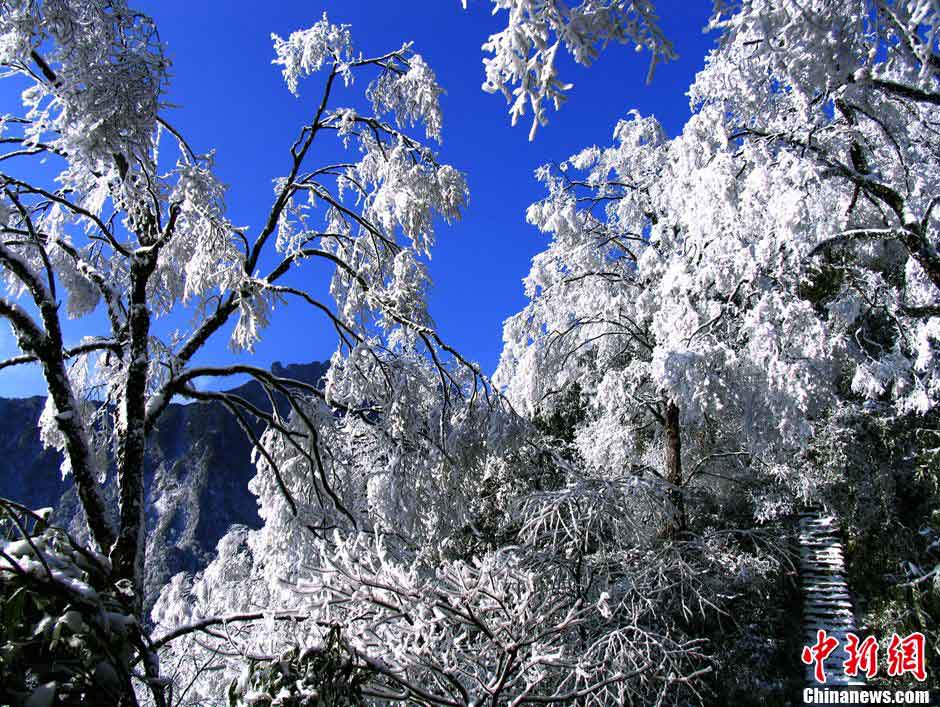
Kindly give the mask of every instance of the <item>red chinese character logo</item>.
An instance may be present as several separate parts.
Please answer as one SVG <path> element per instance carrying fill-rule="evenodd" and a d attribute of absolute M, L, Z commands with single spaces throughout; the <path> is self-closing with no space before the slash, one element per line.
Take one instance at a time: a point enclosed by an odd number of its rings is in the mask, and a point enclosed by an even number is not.
<path fill-rule="evenodd" d="M 900 676 L 908 672 L 912 673 L 918 681 L 926 680 L 925 665 L 925 636 L 918 631 L 902 639 L 897 634 L 893 634 L 888 649 L 888 676 Z"/>
<path fill-rule="evenodd" d="M 802 662 L 807 665 L 815 663 L 815 677 L 817 682 L 824 683 L 827 681 L 823 667 L 823 663 L 836 648 L 838 645 L 838 640 L 832 637 L 828 637 L 826 631 L 821 629 L 817 631 L 817 642 L 812 646 L 807 646 L 803 648 L 801 656 Z"/>
<path fill-rule="evenodd" d="M 845 676 L 856 677 L 861 669 L 869 679 L 874 678 L 878 669 L 878 642 L 873 636 L 869 636 L 860 642 L 857 636 L 852 633 L 848 633 L 844 649 L 849 657 L 843 664 Z"/>

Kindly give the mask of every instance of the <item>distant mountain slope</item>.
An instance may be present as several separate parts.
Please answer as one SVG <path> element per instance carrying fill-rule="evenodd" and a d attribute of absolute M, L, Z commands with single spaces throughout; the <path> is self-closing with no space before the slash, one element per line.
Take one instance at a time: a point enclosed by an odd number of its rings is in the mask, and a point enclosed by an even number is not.
<path fill-rule="evenodd" d="M 260 525 L 255 500 L 246 487 L 256 470 L 250 460 L 251 444 L 227 410 L 219 403 L 195 403 L 186 405 L 170 404 L 149 442 L 145 473 L 148 516 L 146 602 L 149 608 L 163 584 L 178 571 L 195 571 L 204 566 L 214 553 L 217 542 L 234 523 L 256 528 Z M 83 517 L 71 478 L 61 478 L 59 454 L 41 447 L 37 424 L 45 399 L 39 396 L 23 399 L 0 399 L 0 496 L 12 499 L 34 508 L 50 506 L 56 509 L 56 522 L 84 536 Z M 325 373 L 328 364 L 316 363 L 293 365 L 273 364 L 272 373 L 317 384 Z M 257 383 L 248 383 L 234 390 L 260 406 L 269 406 Z M 114 509 L 118 506 L 111 481 L 107 493 Z"/>
<path fill-rule="evenodd" d="M 54 450 L 44 450 L 39 437 L 37 423 L 45 402 L 45 397 L 35 396 L 22 399 L 12 399 L 0 398 L 0 496 L 12 499 L 34 508 L 56 505 L 59 499 L 72 485 L 70 480 L 62 479 L 59 470 L 61 458 Z"/>

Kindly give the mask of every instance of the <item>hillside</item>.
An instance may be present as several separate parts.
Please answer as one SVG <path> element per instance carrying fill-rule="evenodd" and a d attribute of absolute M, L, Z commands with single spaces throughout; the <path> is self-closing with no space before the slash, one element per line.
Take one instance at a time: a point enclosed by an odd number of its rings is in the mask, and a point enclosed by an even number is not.
<path fill-rule="evenodd" d="M 255 472 L 251 459 L 251 445 L 233 417 L 218 403 L 171 404 L 149 442 L 145 472 L 146 484 L 146 506 L 148 510 L 146 604 L 151 605 L 163 584 L 178 571 L 197 571 L 211 559 L 218 541 L 232 525 L 260 526 L 255 500 L 246 487 Z M 23 399 L 0 398 L 0 497 L 10 498 L 33 508 L 54 507 L 57 523 L 80 535 L 85 535 L 79 503 L 71 478 L 61 478 L 59 454 L 43 448 L 36 423 L 44 406 L 44 397 L 37 396 Z M 326 364 L 315 362 L 309 364 L 273 365 L 271 372 L 316 384 L 326 371 Z M 233 390 L 259 406 L 270 407 L 256 383 L 247 383 Z M 109 479 L 106 492 L 116 508 L 113 479 Z"/>

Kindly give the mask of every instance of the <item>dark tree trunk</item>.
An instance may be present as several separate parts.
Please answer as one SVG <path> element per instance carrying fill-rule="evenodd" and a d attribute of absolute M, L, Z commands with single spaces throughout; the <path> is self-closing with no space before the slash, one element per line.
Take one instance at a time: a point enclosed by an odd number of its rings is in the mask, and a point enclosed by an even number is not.
<path fill-rule="evenodd" d="M 127 380 L 122 403 L 123 407 L 123 427 L 118 452 L 118 477 L 120 524 L 119 533 L 110 555 L 117 578 L 130 580 L 134 589 L 137 615 L 142 611 L 145 518 L 144 509 L 143 475 L 145 444 L 146 389 L 149 363 L 148 343 L 150 326 L 150 314 L 147 304 L 147 282 L 155 267 L 156 258 L 152 255 L 136 257 L 131 267 L 131 303 L 129 317 L 130 342 Z"/>
<path fill-rule="evenodd" d="M 669 401 L 666 406 L 665 417 L 665 451 L 664 456 L 665 478 L 669 486 L 667 495 L 672 506 L 673 516 L 667 531 L 669 535 L 676 535 L 686 530 L 686 514 L 683 493 L 683 479 L 681 459 L 681 446 L 679 408 L 673 401 Z"/>

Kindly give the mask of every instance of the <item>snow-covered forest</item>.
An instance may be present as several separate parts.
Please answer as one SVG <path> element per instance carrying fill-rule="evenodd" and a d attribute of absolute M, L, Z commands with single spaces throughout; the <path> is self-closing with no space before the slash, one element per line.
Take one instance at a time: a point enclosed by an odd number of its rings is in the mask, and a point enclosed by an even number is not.
<path fill-rule="evenodd" d="M 0 498 L 0 704 L 247 705 L 797 704 L 804 683 L 805 627 L 826 626 L 804 606 L 800 526 L 828 529 L 843 542 L 819 557 L 838 557 L 839 598 L 859 635 L 924 635 L 926 681 L 904 670 L 870 682 L 896 689 L 940 685 L 940 2 L 936 0 L 715 0 L 709 27 L 716 41 L 688 92 L 693 115 L 672 138 L 653 115 L 625 113 L 606 143 L 533 168 L 544 194 L 524 215 L 544 244 L 524 280 L 526 305 L 505 322 L 499 367 L 486 372 L 439 333 L 428 307 L 434 245 L 473 204 L 461 164 L 448 164 L 440 84 L 418 46 L 394 36 L 379 48 L 357 45 L 356 27 L 336 23 L 311 2 L 311 26 L 272 39 L 273 64 L 310 116 L 283 140 L 283 162 L 258 231 L 231 221 L 212 147 L 189 141 L 166 108 L 172 55 L 153 19 L 122 0 L 0 0 L 0 76 L 23 86 L 18 111 L 0 115 L 0 311 L 19 348 L 0 368 L 39 367 L 47 395 L 38 430 L 77 492 L 81 523 L 60 528 L 51 511 Z M 494 12 L 505 29 L 481 40 L 483 89 L 536 144 L 570 94 L 560 56 L 589 67 L 604 50 L 655 69 L 678 53 L 649 0 L 452 0 L 454 13 Z M 173 404 L 223 406 L 249 444 L 261 528 L 231 527 L 208 565 L 153 588 L 147 579 L 162 550 L 146 540 L 165 508 L 145 494 L 146 451 Z M 317 382 L 254 364 L 251 354 L 272 321 L 304 310 L 335 335 L 335 352 Z M 238 362 L 206 363 L 205 350 L 225 337 Z M 83 323 L 80 342 L 63 334 L 66 319 Z M 323 142 L 342 150 L 343 160 L 321 160 Z M 223 383 L 252 380 L 254 396 Z M 189 324 L 167 332 L 168 316 Z"/>

